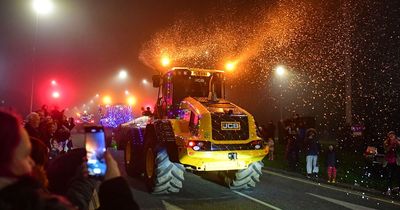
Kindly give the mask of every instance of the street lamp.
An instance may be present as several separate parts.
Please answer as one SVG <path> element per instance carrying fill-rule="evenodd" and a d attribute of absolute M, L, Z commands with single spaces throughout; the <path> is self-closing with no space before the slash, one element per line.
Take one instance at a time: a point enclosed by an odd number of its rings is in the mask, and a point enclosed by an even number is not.
<path fill-rule="evenodd" d="M 226 63 L 225 66 L 225 70 L 229 71 L 233 71 L 236 67 L 237 61 L 236 62 L 232 61 L 230 61 Z"/>
<path fill-rule="evenodd" d="M 120 70 L 119 74 L 118 75 L 119 79 L 122 80 L 126 79 L 128 75 L 126 70 Z"/>
<path fill-rule="evenodd" d="M 163 67 L 166 67 L 170 65 L 170 58 L 167 56 L 163 56 L 161 60 L 161 63 Z"/>
<path fill-rule="evenodd" d="M 33 0 L 32 5 L 33 8 L 36 14 L 41 15 L 47 15 L 53 12 L 54 8 L 52 1 L 48 0 Z"/>
<path fill-rule="evenodd" d="M 112 100 L 110 96 L 104 96 L 103 99 L 103 103 L 106 105 L 111 105 L 112 101 Z"/>
<path fill-rule="evenodd" d="M 39 20 L 39 16 L 47 15 L 53 12 L 54 8 L 54 5 L 51 0 L 33 0 L 32 3 L 32 8 L 36 15 L 35 20 L 35 27 L 34 40 L 32 50 L 33 54 L 32 59 L 33 66 L 31 74 L 31 89 L 30 108 L 30 112 L 34 111 L 33 110 L 34 92 L 35 83 L 34 85 L 34 76 L 36 73 L 36 68 L 37 68 L 35 60 L 36 52 L 36 46 L 38 30 Z"/>
<path fill-rule="evenodd" d="M 286 72 L 286 68 L 285 67 L 280 65 L 281 66 L 277 66 L 276 69 L 276 74 L 281 77 L 285 76 Z"/>
<path fill-rule="evenodd" d="M 136 104 L 136 98 L 132 96 L 130 97 L 128 97 L 127 100 L 127 104 L 130 106 L 132 106 Z"/>
<path fill-rule="evenodd" d="M 60 93 L 58 91 L 54 91 L 52 94 L 52 97 L 56 99 L 60 97 Z"/>
<path fill-rule="evenodd" d="M 280 120 L 283 120 L 283 102 L 282 85 L 282 81 L 279 81 L 279 90 L 280 100 L 279 104 L 280 110 Z M 287 71 L 285 67 L 281 65 L 280 65 L 276 67 L 275 71 L 278 77 L 283 78 L 285 77 Z"/>

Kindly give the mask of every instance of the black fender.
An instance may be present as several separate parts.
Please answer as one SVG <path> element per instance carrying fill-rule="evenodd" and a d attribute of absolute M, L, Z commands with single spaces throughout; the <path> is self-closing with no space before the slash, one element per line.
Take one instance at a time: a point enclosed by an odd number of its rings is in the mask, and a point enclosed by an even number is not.
<path fill-rule="evenodd" d="M 144 138 L 145 128 L 129 126 L 125 126 L 127 127 L 121 127 L 117 130 L 116 135 L 116 139 L 117 145 L 119 150 L 122 150 L 126 145 L 129 140 L 131 140 L 134 146 L 143 146 L 144 142 Z"/>
<path fill-rule="evenodd" d="M 151 124 L 147 125 L 146 130 L 146 135 L 153 135 L 156 140 L 156 148 L 166 148 L 167 150 L 170 161 L 174 162 L 178 162 L 179 158 L 178 157 L 178 149 L 176 143 L 175 135 L 172 126 L 171 122 L 168 120 L 156 120 Z"/>

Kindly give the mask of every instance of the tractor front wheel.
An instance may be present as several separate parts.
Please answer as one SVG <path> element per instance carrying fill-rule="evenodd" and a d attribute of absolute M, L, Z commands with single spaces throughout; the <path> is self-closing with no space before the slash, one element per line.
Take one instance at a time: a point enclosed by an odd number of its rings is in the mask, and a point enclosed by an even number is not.
<path fill-rule="evenodd" d="M 156 194 L 164 194 L 175 193 L 179 192 L 183 185 L 185 169 L 182 164 L 176 163 L 171 162 L 168 155 L 166 148 L 161 148 L 157 150 L 153 147 L 147 147 L 145 150 L 145 179 L 151 193 Z"/>
<path fill-rule="evenodd" d="M 229 171 L 224 173 L 223 176 L 225 184 L 231 189 L 236 190 L 242 190 L 247 189 L 254 188 L 256 185 L 260 180 L 260 176 L 262 175 L 262 171 L 263 163 L 260 161 L 252 163 L 251 163 L 248 168 L 233 172 Z"/>

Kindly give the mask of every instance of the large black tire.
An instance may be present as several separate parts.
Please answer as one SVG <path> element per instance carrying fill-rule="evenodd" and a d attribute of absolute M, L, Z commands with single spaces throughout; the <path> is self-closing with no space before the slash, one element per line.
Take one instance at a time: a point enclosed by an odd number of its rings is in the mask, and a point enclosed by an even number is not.
<path fill-rule="evenodd" d="M 162 148 L 157 149 L 150 146 L 151 147 L 146 147 L 145 152 L 146 157 L 145 176 L 146 182 L 150 192 L 154 194 L 164 194 L 175 193 L 179 192 L 183 185 L 185 169 L 182 164 L 176 163 L 171 162 L 166 149 Z M 152 164 L 151 161 L 155 161 Z"/>
<path fill-rule="evenodd" d="M 224 180 L 227 185 L 230 189 L 237 190 L 243 190 L 247 189 L 254 188 L 256 185 L 260 180 L 260 176 L 262 175 L 262 171 L 263 163 L 259 161 L 251 164 L 250 164 L 248 168 L 240 170 L 235 172 L 231 172 L 225 173 L 224 178 Z"/>
<path fill-rule="evenodd" d="M 143 164 L 144 166 L 143 159 L 143 154 L 140 148 L 136 148 L 133 144 L 131 139 L 126 142 L 124 155 L 125 165 L 126 171 L 128 175 L 133 177 L 138 176 L 140 176 L 143 172 Z"/>

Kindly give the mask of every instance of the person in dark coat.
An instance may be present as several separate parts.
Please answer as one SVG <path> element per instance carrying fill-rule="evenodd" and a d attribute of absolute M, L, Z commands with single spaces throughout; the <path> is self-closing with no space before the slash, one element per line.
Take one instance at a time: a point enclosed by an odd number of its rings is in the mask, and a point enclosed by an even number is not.
<path fill-rule="evenodd" d="M 393 190 L 393 181 L 396 179 L 398 168 L 400 165 L 400 141 L 396 135 L 394 131 L 389 131 L 386 138 L 383 144 L 385 151 L 383 166 L 386 170 L 386 175 L 388 188 L 386 193 L 387 195 L 391 195 L 391 191 Z"/>
<path fill-rule="evenodd" d="M 39 130 L 40 121 L 40 117 L 38 113 L 32 112 L 26 118 L 25 128 L 28 133 L 29 136 L 39 139 L 42 139 L 42 136 Z"/>
<path fill-rule="evenodd" d="M 58 210 L 85 209 L 81 202 L 73 202 L 73 200 L 69 200 L 65 197 L 58 196 L 48 192 L 31 176 L 32 170 L 35 164 L 34 160 L 30 156 L 32 147 L 27 132 L 21 125 L 21 121 L 13 114 L 0 111 L 0 210 L 7 210 L 21 209 L 28 210 Z M 99 191 L 100 209 L 119 209 L 123 210 L 128 209 L 139 209 L 138 205 L 134 200 L 128 185 L 126 181 L 122 178 L 117 164 L 110 154 L 106 152 L 105 156 L 107 167 L 107 171 Z M 80 197 L 76 195 L 88 196 L 91 193 L 86 193 L 78 186 L 82 186 L 82 182 L 71 183 L 70 194 L 75 196 L 76 199 Z M 85 199 L 80 199 L 83 203 L 89 199 L 85 197 Z M 80 180 L 87 179 L 83 175 Z"/>
<path fill-rule="evenodd" d="M 47 120 L 44 124 L 42 130 L 42 139 L 45 145 L 51 150 L 51 141 L 55 139 L 54 135 L 57 129 L 57 126 L 55 122 L 52 121 L 54 120 Z"/>
<path fill-rule="evenodd" d="M 274 121 L 269 121 L 265 129 L 265 138 L 268 139 L 274 139 L 275 137 L 275 130 L 276 128 L 273 122 Z"/>
<path fill-rule="evenodd" d="M 327 154 L 326 158 L 327 164 L 327 170 L 328 178 L 327 182 L 330 183 L 336 183 L 337 163 L 337 158 L 336 153 L 334 150 L 334 149 L 333 145 L 329 145 Z"/>
<path fill-rule="evenodd" d="M 152 111 L 151 113 L 151 108 L 150 107 L 146 107 L 146 110 L 142 112 L 143 117 L 144 116 L 147 116 L 152 117 L 153 115 Z"/>
<path fill-rule="evenodd" d="M 33 137 L 30 137 L 30 141 L 32 146 L 31 155 L 30 155 L 33 160 L 34 160 L 35 164 L 34 168 L 33 166 L 32 176 L 36 178 L 36 180 L 40 183 L 43 188 L 47 188 L 48 186 L 48 181 L 47 174 L 45 170 L 49 159 L 49 155 L 48 148 L 42 141 Z"/>
<path fill-rule="evenodd" d="M 305 146 L 306 158 L 306 162 L 307 178 L 311 178 L 311 174 L 312 175 L 316 178 L 318 178 L 319 169 L 318 164 L 318 157 L 320 150 L 321 147 L 319 142 L 316 136 L 317 132 L 314 128 L 311 128 L 306 131 L 306 137 L 305 142 L 306 148 Z"/>
<path fill-rule="evenodd" d="M 279 144 L 283 144 L 285 139 L 285 126 L 283 120 L 280 120 L 278 123 L 278 142 Z"/>
<path fill-rule="evenodd" d="M 287 136 L 286 154 L 286 158 L 288 161 L 289 169 L 293 171 L 296 171 L 299 163 L 299 160 L 298 155 L 299 151 L 296 140 L 296 135 L 292 134 L 291 134 Z"/>

